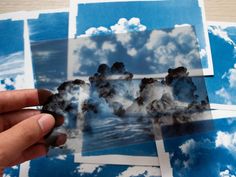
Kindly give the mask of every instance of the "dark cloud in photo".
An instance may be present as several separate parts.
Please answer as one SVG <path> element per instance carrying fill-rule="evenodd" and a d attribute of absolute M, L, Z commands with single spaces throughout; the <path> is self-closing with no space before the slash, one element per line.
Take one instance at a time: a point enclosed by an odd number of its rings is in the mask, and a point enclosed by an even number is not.
<path fill-rule="evenodd" d="M 128 71 L 123 63 L 116 62 L 111 66 L 104 64 L 99 65 L 96 73 L 89 77 L 90 84 L 81 80 L 67 81 L 58 87 L 58 93 L 54 95 L 49 99 L 47 104 L 43 107 L 43 111 L 64 116 L 65 120 L 63 127 L 68 139 L 73 138 L 80 139 L 83 143 L 82 151 L 94 151 L 103 149 L 119 147 L 124 145 L 135 144 L 152 141 L 156 138 L 179 136 L 171 128 L 187 123 L 191 123 L 199 118 L 197 115 L 209 109 L 209 103 L 206 90 L 204 86 L 204 79 L 200 77 L 190 77 L 186 68 L 182 67 L 168 70 L 168 75 L 163 79 L 144 78 L 135 80 L 132 73 Z M 189 132 L 178 129 L 181 136 Z M 169 130 L 162 131 L 162 126 L 169 126 Z M 64 148 L 71 147 L 68 143 Z M 196 128 L 195 131 L 202 131 Z"/>

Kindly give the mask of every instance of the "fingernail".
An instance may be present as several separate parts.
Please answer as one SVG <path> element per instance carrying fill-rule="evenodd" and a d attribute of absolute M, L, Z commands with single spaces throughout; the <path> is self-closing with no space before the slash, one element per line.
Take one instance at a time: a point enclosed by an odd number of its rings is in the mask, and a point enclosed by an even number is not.
<path fill-rule="evenodd" d="M 67 136 L 65 135 L 67 134 L 62 134 L 58 135 L 56 142 L 56 146 L 60 146 L 64 144 L 65 144 Z"/>
<path fill-rule="evenodd" d="M 53 116 L 49 114 L 43 114 L 39 119 L 38 121 L 39 125 L 43 132 L 45 132 L 45 133 L 50 131 L 54 126 L 55 122 L 55 120 Z"/>

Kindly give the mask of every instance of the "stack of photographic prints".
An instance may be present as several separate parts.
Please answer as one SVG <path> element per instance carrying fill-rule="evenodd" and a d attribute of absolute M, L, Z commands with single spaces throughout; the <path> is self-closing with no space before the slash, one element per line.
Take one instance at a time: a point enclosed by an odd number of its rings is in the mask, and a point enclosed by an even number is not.
<path fill-rule="evenodd" d="M 24 87 L 24 72 L 25 62 L 24 58 L 25 52 L 24 44 L 25 46 L 24 39 L 24 19 L 17 18 L 17 15 L 11 14 L 3 14 L 5 15 L 0 15 L 0 28 L 1 32 L 0 37 L 0 45 L 1 49 L 0 54 L 0 91 L 9 90 L 20 89 Z"/>
<path fill-rule="evenodd" d="M 204 5 L 202 0 L 155 0 L 151 1 L 119 0 L 71 0 L 70 5 L 67 9 L 60 9 L 0 14 L 0 91 L 28 88 L 42 88 L 51 90 L 53 94 L 42 108 L 43 112 L 62 115 L 65 119 L 64 124 L 54 129 L 48 139 L 49 141 L 59 134 L 67 134 L 66 144 L 59 147 L 50 147 L 47 157 L 42 157 L 5 170 L 4 177 L 23 177 L 51 176 L 60 177 L 65 176 L 72 177 L 76 176 L 143 177 L 178 177 L 189 176 L 230 177 L 236 176 L 236 145 L 235 140 L 236 134 L 236 93 L 236 24 L 215 22 L 205 23 Z"/>

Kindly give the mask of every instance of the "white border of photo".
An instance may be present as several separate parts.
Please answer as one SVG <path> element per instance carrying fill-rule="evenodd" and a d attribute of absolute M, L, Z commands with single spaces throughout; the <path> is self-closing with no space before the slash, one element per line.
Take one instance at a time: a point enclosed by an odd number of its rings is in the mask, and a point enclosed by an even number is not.
<path fill-rule="evenodd" d="M 30 177 L 29 175 L 30 165 L 30 161 L 27 161 L 23 163 L 20 166 L 19 173 L 19 177 Z M 83 168 L 84 168 L 90 171 L 94 171 L 92 170 L 89 169 L 92 168 L 96 166 L 97 168 L 97 166 L 108 165 L 106 164 L 97 164 L 93 163 L 95 164 L 87 163 L 78 163 L 79 166 L 81 166 L 82 164 Z M 139 167 L 141 171 L 146 171 L 146 169 L 152 168 L 157 166 L 150 166 L 134 165 L 126 165 L 128 166 L 132 166 L 134 168 L 135 166 L 135 171 L 139 169 Z M 154 174 L 161 177 L 162 175 L 161 168 L 159 167 L 156 172 L 159 174 Z M 123 172 L 129 172 L 129 175 L 132 175 L 132 171 L 126 171 L 130 168 Z M 122 173 L 121 175 L 126 175 Z"/>

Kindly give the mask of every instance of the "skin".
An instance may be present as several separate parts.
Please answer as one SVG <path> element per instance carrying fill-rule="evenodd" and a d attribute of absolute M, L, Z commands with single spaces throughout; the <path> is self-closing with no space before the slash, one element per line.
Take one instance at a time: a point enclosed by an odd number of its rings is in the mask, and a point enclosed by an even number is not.
<path fill-rule="evenodd" d="M 26 108 L 29 107 L 43 105 L 48 98 L 51 94 L 50 92 L 45 90 L 28 89 L 26 90 L 8 91 L 0 92 L 0 174 L 2 174 L 4 168 L 19 164 L 26 161 L 42 156 L 46 155 L 48 150 L 48 145 L 43 137 L 46 135 L 56 126 L 63 124 L 63 118 L 58 118 L 56 123 L 54 116 L 47 114 L 42 114 L 39 110 L 29 109 Z M 65 138 L 58 137 L 56 144 L 60 145 L 65 143 Z"/>

